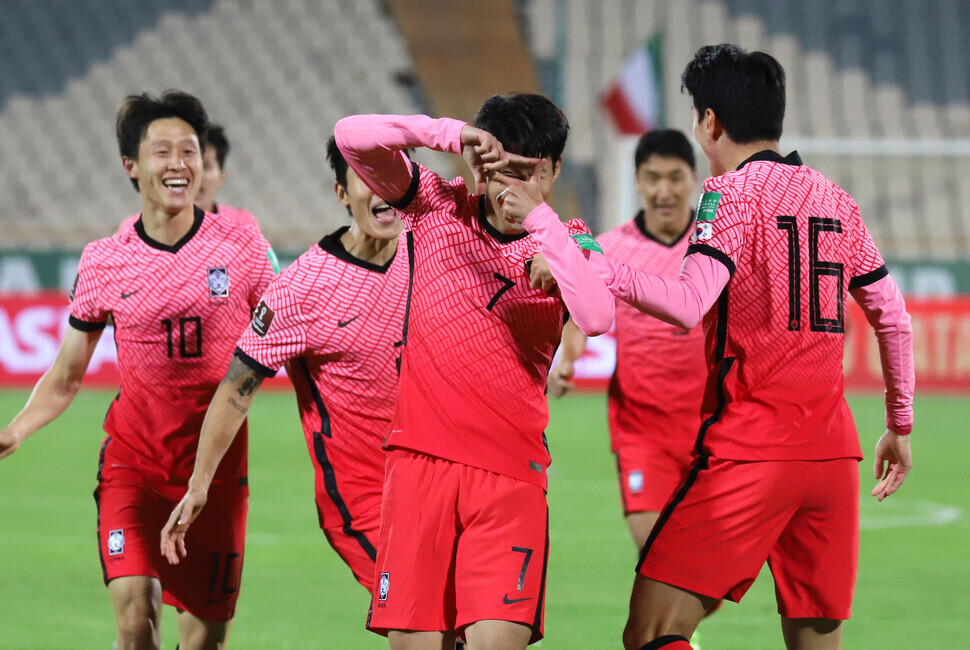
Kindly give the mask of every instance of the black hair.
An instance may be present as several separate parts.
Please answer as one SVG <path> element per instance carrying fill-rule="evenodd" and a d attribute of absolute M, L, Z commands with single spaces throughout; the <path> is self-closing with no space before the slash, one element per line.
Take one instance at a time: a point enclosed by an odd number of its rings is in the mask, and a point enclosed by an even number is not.
<path fill-rule="evenodd" d="M 720 121 L 727 135 L 735 142 L 741 144 L 765 140 L 777 140 L 781 137 L 786 103 L 785 74 L 779 62 L 770 55 L 763 52 L 747 52 L 735 44 L 722 44 L 701 47 L 682 74 L 682 90 L 689 93 L 700 118 L 709 107 Z"/>
<path fill-rule="evenodd" d="M 347 177 L 348 165 L 335 141 L 335 137 L 331 136 L 328 141 L 327 146 L 327 158 L 330 166 L 334 173 L 335 177 L 337 183 L 346 190 L 347 188 Z"/>
<path fill-rule="evenodd" d="M 490 133 L 500 141 L 506 151 L 533 158 L 550 158 L 554 163 L 560 160 L 568 137 L 569 125 L 564 113 L 550 100 L 542 95 L 511 93 L 504 95 L 493 95 L 482 104 L 474 119 L 474 126 Z"/>
<path fill-rule="evenodd" d="M 691 169 L 696 171 L 695 157 L 693 148 L 687 138 L 681 131 L 672 129 L 660 129 L 645 133 L 639 140 L 636 149 L 634 158 L 635 162 L 635 169 L 637 169 L 653 155 L 678 158 L 684 161 Z"/>
<path fill-rule="evenodd" d="M 140 142 L 144 137 L 150 124 L 156 120 L 167 118 L 178 118 L 184 120 L 195 130 L 201 147 L 206 147 L 209 125 L 207 114 L 202 104 L 196 97 L 179 90 L 167 90 L 158 99 L 147 92 L 126 97 L 118 111 L 116 118 L 116 135 L 121 156 L 137 160 Z M 139 186 L 136 179 L 130 179 L 137 192 Z"/>
<path fill-rule="evenodd" d="M 209 124 L 206 147 L 215 147 L 216 156 L 220 169 L 225 169 L 225 161 L 231 149 L 230 143 L 226 137 L 224 127 L 214 124 Z"/>

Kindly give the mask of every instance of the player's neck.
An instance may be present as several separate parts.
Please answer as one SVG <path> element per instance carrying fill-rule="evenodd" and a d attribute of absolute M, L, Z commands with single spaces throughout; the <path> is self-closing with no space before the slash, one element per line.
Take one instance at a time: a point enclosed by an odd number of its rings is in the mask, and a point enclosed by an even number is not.
<path fill-rule="evenodd" d="M 724 167 L 723 173 L 736 170 L 738 166 L 753 155 L 761 151 L 770 150 L 780 154 L 780 149 L 778 141 L 774 140 L 765 140 L 748 143 L 740 144 L 728 141 L 722 145 L 722 152 L 720 157 Z"/>
<path fill-rule="evenodd" d="M 386 264 L 395 256 L 398 238 L 384 240 L 371 237 L 355 227 L 351 228 L 341 236 L 340 241 L 347 253 L 362 261 L 381 266 Z"/>
<path fill-rule="evenodd" d="M 510 223 L 503 217 L 492 214 L 487 209 L 486 214 L 486 220 L 491 226 L 504 235 L 517 235 L 523 232 L 523 227 L 517 224 Z"/>
<path fill-rule="evenodd" d="M 144 202 L 141 219 L 146 235 L 153 240 L 168 246 L 172 246 L 181 240 L 193 227 L 195 206 L 191 204 L 174 215 L 167 213 L 153 205 Z"/>
<path fill-rule="evenodd" d="M 651 212 L 647 210 L 644 211 L 644 226 L 647 232 L 651 236 L 655 239 L 668 246 L 677 242 L 687 229 L 692 219 L 692 213 L 689 208 L 674 219 L 666 219 L 657 214 Z"/>

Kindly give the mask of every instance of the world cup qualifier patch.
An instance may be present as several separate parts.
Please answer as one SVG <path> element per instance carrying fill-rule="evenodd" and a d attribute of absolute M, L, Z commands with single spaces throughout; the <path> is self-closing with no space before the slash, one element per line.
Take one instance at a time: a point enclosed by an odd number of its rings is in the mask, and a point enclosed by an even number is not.
<path fill-rule="evenodd" d="M 124 553 L 125 540 L 124 531 L 123 529 L 117 529 L 109 531 L 108 542 L 108 547 L 109 555 L 119 555 Z"/>
<path fill-rule="evenodd" d="M 570 235 L 571 237 L 581 249 L 593 251 L 603 254 L 603 250 L 592 235 L 584 233 Z"/>
<path fill-rule="evenodd" d="M 698 202 L 696 213 L 695 227 L 692 233 L 690 241 L 693 243 L 700 241 L 708 241 L 713 235 L 713 228 L 719 201 L 722 195 L 718 192 L 705 192 L 701 196 Z"/>
<path fill-rule="evenodd" d="M 229 284 L 230 286 L 228 271 L 226 266 L 219 266 L 217 267 L 209 267 L 207 271 L 208 285 L 210 297 L 229 297 Z"/>

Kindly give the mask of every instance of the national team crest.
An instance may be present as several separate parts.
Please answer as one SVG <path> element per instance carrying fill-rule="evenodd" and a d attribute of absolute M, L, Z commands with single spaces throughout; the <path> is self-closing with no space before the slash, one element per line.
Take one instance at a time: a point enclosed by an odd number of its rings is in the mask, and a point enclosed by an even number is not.
<path fill-rule="evenodd" d="M 628 475 L 628 489 L 632 494 L 643 492 L 644 484 L 643 472 L 640 470 L 631 470 Z"/>
<path fill-rule="evenodd" d="M 379 601 L 386 601 L 388 595 L 389 587 L 389 572 L 383 572 L 380 574 L 379 585 Z"/>
<path fill-rule="evenodd" d="M 118 555 L 124 553 L 125 539 L 123 529 L 117 529 L 109 531 L 108 544 L 109 555 Z"/>
<path fill-rule="evenodd" d="M 228 271 L 226 266 L 208 267 L 208 284 L 210 297 L 229 297 L 229 280 Z"/>

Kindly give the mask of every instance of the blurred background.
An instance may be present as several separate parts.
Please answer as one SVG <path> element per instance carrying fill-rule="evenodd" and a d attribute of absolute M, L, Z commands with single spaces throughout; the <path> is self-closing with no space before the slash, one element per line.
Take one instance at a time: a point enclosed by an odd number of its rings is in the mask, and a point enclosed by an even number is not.
<path fill-rule="evenodd" d="M 115 112 L 126 94 L 180 88 L 198 96 L 232 143 L 219 203 L 249 209 L 285 263 L 349 220 L 335 199 L 324 147 L 338 118 L 355 113 L 420 113 L 471 120 L 481 101 L 495 92 L 524 91 L 548 94 L 565 112 L 573 126 L 554 200 L 562 217 L 581 217 L 598 233 L 631 218 L 640 206 L 634 189 L 633 145 L 642 131 L 664 125 L 690 132 L 690 100 L 680 92 L 680 72 L 699 46 L 727 41 L 774 54 L 788 71 L 788 107 L 782 144 L 852 193 L 913 314 L 917 376 L 917 468 L 902 494 L 878 505 L 868 497 L 872 466 L 862 463 L 862 550 L 854 620 L 847 626 L 846 648 L 966 646 L 966 546 L 970 524 L 961 512 L 970 507 L 963 454 L 970 388 L 970 72 L 970 3 L 966 0 L 267 0 L 0 0 L 0 425 L 22 408 L 28 390 L 51 364 L 67 321 L 67 297 L 84 243 L 110 234 L 141 205 L 123 171 L 114 133 Z M 92 490 L 104 411 L 118 388 L 115 349 L 110 333 L 100 339 L 85 386 L 71 410 L 0 467 L 0 648 L 107 648 L 115 632 L 94 553 Z M 368 600 L 316 528 L 309 472 L 293 398 L 289 390 L 261 396 L 253 410 L 250 514 L 246 582 L 232 645 L 243 648 L 386 648 L 385 640 L 361 631 Z M 614 339 L 606 335 L 591 340 L 578 371 L 589 393 L 551 403 L 549 438 L 555 460 L 550 472 L 553 559 L 550 565 L 546 648 L 617 648 L 636 560 L 619 509 L 601 391 L 614 363 Z M 845 372 L 866 453 L 882 427 L 881 375 L 874 337 L 853 304 L 848 312 Z M 705 650 L 780 648 L 771 581 L 760 579 L 741 608 L 729 607 L 702 625 Z M 452 158 L 418 151 L 417 159 L 445 176 L 465 172 Z M 166 607 L 165 648 L 174 647 L 174 622 Z"/>

